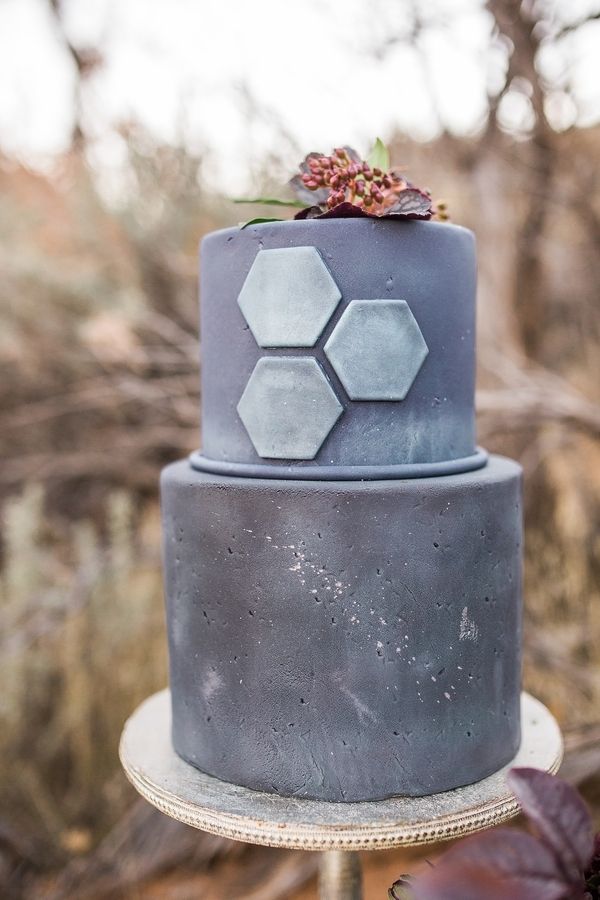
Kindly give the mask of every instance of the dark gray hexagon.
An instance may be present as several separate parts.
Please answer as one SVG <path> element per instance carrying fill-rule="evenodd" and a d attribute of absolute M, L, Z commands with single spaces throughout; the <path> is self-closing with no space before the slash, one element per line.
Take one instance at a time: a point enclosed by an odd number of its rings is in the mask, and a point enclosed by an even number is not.
<path fill-rule="evenodd" d="M 264 347 L 313 347 L 340 300 L 341 294 L 316 248 L 311 246 L 263 250 L 259 251 L 250 269 L 238 298 L 240 308 L 259 346 Z"/>
<path fill-rule="evenodd" d="M 316 360 L 311 357 L 263 357 L 257 362 L 237 407 L 241 419 L 259 456 L 265 458 L 294 459 L 313 459 L 341 413 L 343 409 L 327 379 Z"/>
<path fill-rule="evenodd" d="M 346 308 L 325 346 L 325 352 L 351 400 L 404 400 L 428 352 L 428 348 L 418 325 L 407 303 L 402 300 L 353 300 Z"/>

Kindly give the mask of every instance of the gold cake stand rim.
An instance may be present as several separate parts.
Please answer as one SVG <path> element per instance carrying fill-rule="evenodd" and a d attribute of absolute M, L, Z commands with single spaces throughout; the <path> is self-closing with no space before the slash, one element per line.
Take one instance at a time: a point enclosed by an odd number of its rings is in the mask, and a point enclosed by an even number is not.
<path fill-rule="evenodd" d="M 521 696 L 522 741 L 515 758 L 498 772 L 474 784 L 426 797 L 396 797 L 386 800 L 344 803 L 281 797 L 221 781 L 200 771 L 177 756 L 171 745 L 170 693 L 167 688 L 144 701 L 126 722 L 120 741 L 119 756 L 127 777 L 139 794 L 164 814 L 198 829 L 235 840 L 269 846 L 320 851 L 329 850 L 371 850 L 431 843 L 475 832 L 508 820 L 519 812 L 519 806 L 506 781 L 508 770 L 514 766 L 528 766 L 552 773 L 558 772 L 563 756 L 563 740 L 556 720 L 543 704 L 525 692 Z"/>

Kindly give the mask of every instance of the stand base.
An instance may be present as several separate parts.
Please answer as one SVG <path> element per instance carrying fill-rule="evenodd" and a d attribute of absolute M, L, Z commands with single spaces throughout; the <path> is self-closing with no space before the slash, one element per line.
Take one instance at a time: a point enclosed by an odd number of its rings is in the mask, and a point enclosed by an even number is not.
<path fill-rule="evenodd" d="M 358 853 L 354 851 L 330 850 L 322 853 L 319 874 L 319 895 L 322 900 L 361 900 L 362 894 L 362 876 L 360 860 Z"/>
<path fill-rule="evenodd" d="M 522 694 L 522 744 L 514 760 L 500 771 L 477 783 L 448 792 L 421 798 L 398 797 L 382 801 L 351 803 L 338 803 L 290 798 L 254 791 L 213 778 L 181 760 L 173 751 L 170 740 L 170 693 L 165 690 L 146 700 L 126 723 L 120 743 L 120 758 L 127 777 L 142 796 L 162 812 L 193 827 L 236 840 L 265 845 L 310 850 L 369 850 L 435 842 L 480 830 L 511 818 L 518 812 L 518 805 L 506 782 L 507 770 L 514 766 L 529 766 L 553 773 L 558 770 L 562 757 L 562 738 L 556 721 L 544 706 L 528 694 Z"/>

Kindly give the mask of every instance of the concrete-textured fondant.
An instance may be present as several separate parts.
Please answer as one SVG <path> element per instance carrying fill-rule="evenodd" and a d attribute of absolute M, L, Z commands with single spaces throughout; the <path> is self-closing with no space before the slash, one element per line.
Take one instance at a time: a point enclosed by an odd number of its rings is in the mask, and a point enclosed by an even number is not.
<path fill-rule="evenodd" d="M 418 325 L 407 303 L 402 300 L 352 300 L 346 308 L 324 348 L 325 353 L 350 398 L 354 400 L 384 400 L 395 401 L 404 400 L 428 353 L 428 349 Z"/>
<path fill-rule="evenodd" d="M 375 799 L 397 794 L 426 795 L 481 779 L 512 759 L 519 743 L 521 523 L 519 466 L 508 460 L 493 456 L 479 472 L 437 478 L 381 482 L 295 482 L 214 476 L 192 470 L 187 462 L 173 464 L 163 473 L 162 492 L 174 745 L 179 754 L 209 774 L 247 787 L 293 796 L 342 801 Z"/>
<path fill-rule="evenodd" d="M 251 269 L 263 258 L 287 258 L 288 251 L 305 252 L 309 246 L 324 263 L 343 296 L 313 348 L 302 352 L 317 359 L 346 409 L 312 460 L 298 461 L 297 466 L 347 468 L 347 478 L 359 477 L 367 466 L 407 466 L 465 459 L 470 463 L 475 452 L 474 403 L 475 349 L 475 244 L 471 231 L 445 223 L 358 219 L 336 219 L 266 223 L 241 229 L 228 229 L 208 235 L 201 244 L 202 454 L 212 465 L 268 466 L 272 471 L 289 465 L 289 460 L 263 459 L 257 452 L 235 408 L 258 359 L 266 354 L 258 345 L 237 301 Z M 349 401 L 323 349 L 348 304 L 357 300 L 406 300 L 430 352 L 402 403 L 377 400 Z M 298 349 L 271 349 L 273 355 L 300 355 Z"/>
<path fill-rule="evenodd" d="M 188 458 L 192 467 L 200 471 L 233 476 L 302 480 L 323 480 L 323 474 L 326 470 L 328 480 L 338 481 L 357 480 L 380 480 L 433 477 L 477 470 L 485 465 L 489 456 L 486 450 L 479 447 L 473 456 L 449 461 L 400 465 L 340 466 L 330 465 L 325 471 L 323 465 L 307 465 L 297 461 L 287 461 L 285 466 L 258 464 L 251 463 L 247 464 L 211 460 L 197 451 L 192 452 Z"/>
<path fill-rule="evenodd" d="M 239 305 L 259 347 L 313 347 L 342 297 L 340 291 L 315 247 L 311 246 L 292 247 L 259 251 L 245 280 L 238 299 Z"/>
<path fill-rule="evenodd" d="M 512 760 L 520 737 L 521 553 L 520 467 L 474 449 L 474 371 L 475 251 L 471 232 L 445 223 L 364 220 L 283 221 L 212 233 L 202 243 L 201 290 L 203 449 L 194 459 L 167 467 L 161 481 L 174 747 L 179 755 L 211 775 L 247 787 L 286 795 L 334 801 L 374 800 L 394 795 L 429 795 L 479 780 Z"/>
<path fill-rule="evenodd" d="M 257 363 L 237 407 L 241 419 L 259 456 L 264 458 L 313 459 L 323 441 L 342 412 L 342 407 L 315 358 L 273 357 L 263 357 Z"/>

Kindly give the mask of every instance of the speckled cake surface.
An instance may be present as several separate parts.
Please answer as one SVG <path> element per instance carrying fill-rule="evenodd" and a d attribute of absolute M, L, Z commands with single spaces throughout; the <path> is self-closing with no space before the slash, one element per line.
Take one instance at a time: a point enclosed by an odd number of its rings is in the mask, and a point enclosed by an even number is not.
<path fill-rule="evenodd" d="M 476 781 L 508 763 L 519 745 L 521 561 L 520 470 L 516 462 L 478 452 L 473 435 L 475 258 L 473 234 L 456 226 L 360 219 L 277 223 L 213 233 L 204 240 L 201 255 L 203 447 L 192 459 L 167 467 L 162 478 L 165 575 L 175 750 L 210 775 L 251 788 L 325 800 L 352 801 L 434 793 Z"/>

